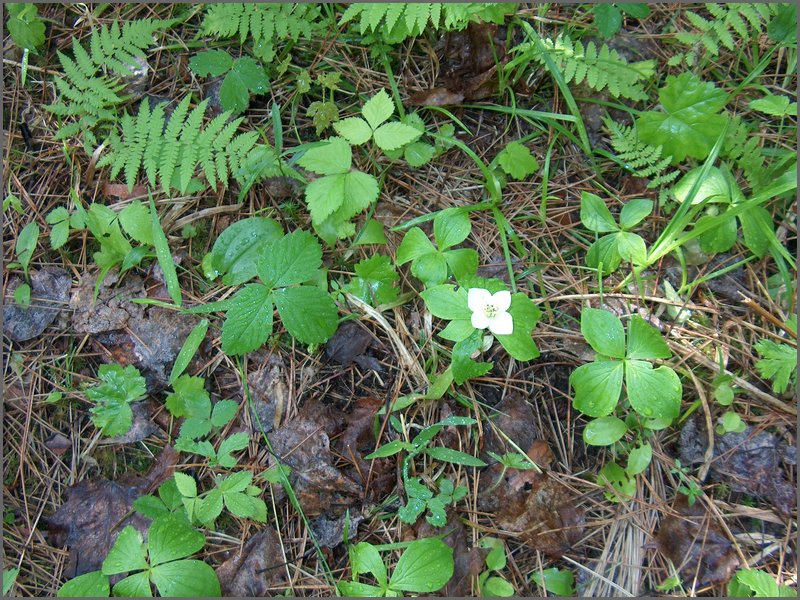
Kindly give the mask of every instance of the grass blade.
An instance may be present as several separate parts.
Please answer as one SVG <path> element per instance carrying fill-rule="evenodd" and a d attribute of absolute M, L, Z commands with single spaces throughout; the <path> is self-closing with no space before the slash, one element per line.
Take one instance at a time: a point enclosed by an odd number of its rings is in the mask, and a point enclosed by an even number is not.
<path fill-rule="evenodd" d="M 175 305 L 182 306 L 182 296 L 177 274 L 166 236 L 161 226 L 155 207 L 152 195 L 148 192 L 151 213 L 153 237 L 157 258 L 163 272 L 169 294 Z"/>

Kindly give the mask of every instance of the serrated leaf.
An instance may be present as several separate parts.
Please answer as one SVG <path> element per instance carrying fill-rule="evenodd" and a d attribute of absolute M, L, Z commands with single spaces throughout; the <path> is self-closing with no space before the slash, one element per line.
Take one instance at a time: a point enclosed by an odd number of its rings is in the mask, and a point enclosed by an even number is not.
<path fill-rule="evenodd" d="M 249 217 L 232 224 L 222 232 L 215 242 L 211 254 L 211 260 L 214 270 L 223 276 L 223 283 L 230 286 L 242 284 L 255 276 L 257 272 L 257 264 L 266 246 L 283 235 L 283 231 L 279 223 L 272 219 L 261 217 Z"/>
<path fill-rule="evenodd" d="M 249 104 L 249 97 L 251 92 L 255 94 L 265 94 L 269 88 L 269 82 L 263 68 L 253 59 L 249 57 L 243 57 L 236 60 L 224 80 L 219 91 L 220 102 L 224 110 L 234 113 L 239 113 L 245 110 Z"/>
<path fill-rule="evenodd" d="M 197 489 L 196 482 L 193 477 L 177 471 L 174 475 L 174 479 L 177 490 L 180 492 L 182 496 L 193 498 L 197 496 Z"/>
<path fill-rule="evenodd" d="M 657 418 L 672 419 L 678 416 L 680 410 L 682 387 L 680 380 L 676 373 L 668 367 L 662 366 L 655 369 L 649 362 L 638 360 L 625 360 L 625 379 L 628 397 L 632 408 L 641 415 L 648 418 Z"/>
<path fill-rule="evenodd" d="M 303 283 L 313 278 L 318 271 L 322 263 L 322 250 L 317 240 L 308 231 L 297 230 L 277 240 L 265 247 L 263 255 L 257 266 L 259 277 L 267 287 L 274 288 Z"/>
<path fill-rule="evenodd" d="M 352 280 L 347 289 L 353 294 L 373 306 L 390 303 L 397 299 L 400 290 L 394 285 L 399 280 L 399 276 L 388 257 L 377 254 L 370 258 L 360 261 L 355 267 L 356 277 Z"/>
<path fill-rule="evenodd" d="M 326 342 L 335 333 L 338 323 L 338 312 L 335 304 L 329 294 L 314 286 L 302 286 L 297 287 L 278 289 L 272 294 L 282 321 L 288 332 L 299 341 L 306 344 Z"/>
<path fill-rule="evenodd" d="M 526 146 L 517 140 L 508 144 L 499 154 L 497 158 L 498 163 L 505 173 L 520 181 L 539 170 L 539 163 Z"/>
<path fill-rule="evenodd" d="M 432 160 L 435 155 L 436 150 L 434 146 L 425 142 L 418 142 L 409 143 L 405 148 L 403 156 L 406 161 L 411 167 L 418 168 L 426 164 Z"/>
<path fill-rule="evenodd" d="M 222 427 L 231 421 L 237 412 L 239 405 L 235 400 L 219 400 L 214 406 L 212 410 L 210 419 L 213 426 L 216 427 Z"/>
<path fill-rule="evenodd" d="M 196 74 L 202 77 L 210 76 L 217 77 L 228 71 L 233 65 L 233 59 L 229 53 L 223 50 L 209 50 L 197 54 L 190 59 L 189 64 L 189 68 Z"/>
<path fill-rule="evenodd" d="M 148 542 L 150 561 L 151 565 L 155 567 L 164 563 L 189 556 L 200 550 L 205 544 L 205 537 L 185 521 L 171 515 L 165 515 L 154 520 L 148 531 Z"/>
<path fill-rule="evenodd" d="M 380 125 L 391 117 L 394 112 L 394 105 L 386 91 L 382 89 L 363 105 L 361 113 L 369 125 L 373 130 L 377 129 Z"/>
<path fill-rule="evenodd" d="M 145 557 L 145 550 L 142 535 L 132 526 L 128 525 L 120 532 L 102 564 L 102 574 L 107 575 L 112 575 L 147 569 L 150 568 Z"/>
<path fill-rule="evenodd" d="M 333 124 L 334 130 L 351 145 L 360 145 L 365 143 L 371 139 L 372 135 L 372 130 L 369 125 L 364 119 L 357 117 L 353 117 L 344 119 Z"/>
<path fill-rule="evenodd" d="M 769 94 L 761 98 L 752 101 L 747 105 L 752 109 L 769 115 L 782 117 L 789 115 L 796 114 L 797 110 L 796 102 L 790 104 L 790 99 L 786 96 L 782 96 Z"/>
<path fill-rule="evenodd" d="M 753 346 L 761 357 L 755 364 L 756 369 L 761 377 L 773 381 L 772 389 L 775 393 L 782 394 L 789 388 L 791 382 L 796 382 L 797 364 L 797 349 L 785 344 L 780 344 L 768 339 L 761 339 Z"/>
<path fill-rule="evenodd" d="M 600 361 L 583 365 L 574 370 L 568 380 L 575 391 L 573 406 L 582 413 L 592 417 L 602 417 L 611 413 L 617 405 L 622 388 L 624 369 L 622 362 L 616 361 Z"/>
<path fill-rule="evenodd" d="M 347 141 L 341 137 L 332 137 L 325 140 L 326 143 L 308 149 L 298 161 L 299 166 L 320 175 L 332 175 L 344 173 L 350 169 L 352 162 L 352 150 Z"/>
<path fill-rule="evenodd" d="M 385 151 L 391 151 L 400 148 L 417 140 L 422 134 L 419 130 L 399 122 L 391 122 L 380 126 L 373 133 L 374 140 L 377 146 Z"/>
<path fill-rule="evenodd" d="M 221 340 L 223 352 L 230 355 L 240 355 L 256 349 L 265 343 L 272 332 L 273 312 L 273 307 L 269 289 L 265 286 L 260 284 L 247 284 L 235 295 L 227 312 L 225 322 L 223 323 Z"/>

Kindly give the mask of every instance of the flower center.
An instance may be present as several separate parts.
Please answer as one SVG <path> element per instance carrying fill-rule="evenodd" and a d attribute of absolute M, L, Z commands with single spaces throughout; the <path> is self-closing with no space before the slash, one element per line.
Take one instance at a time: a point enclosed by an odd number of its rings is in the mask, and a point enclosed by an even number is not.
<path fill-rule="evenodd" d="M 489 319 L 492 319 L 496 317 L 499 311 L 498 306 L 491 304 L 487 304 L 484 309 L 486 317 Z"/>

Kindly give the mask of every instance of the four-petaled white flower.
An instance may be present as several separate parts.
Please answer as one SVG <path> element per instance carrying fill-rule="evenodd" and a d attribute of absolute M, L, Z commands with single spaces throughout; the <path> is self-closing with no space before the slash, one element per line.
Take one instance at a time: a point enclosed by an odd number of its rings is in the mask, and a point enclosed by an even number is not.
<path fill-rule="evenodd" d="M 511 303 L 511 295 L 509 291 L 499 291 L 493 294 L 484 288 L 470 288 L 468 292 L 468 307 L 472 311 L 471 322 L 472 326 L 478 329 L 489 329 L 494 335 L 510 335 L 513 331 L 513 323 L 512 316 L 508 313 Z"/>

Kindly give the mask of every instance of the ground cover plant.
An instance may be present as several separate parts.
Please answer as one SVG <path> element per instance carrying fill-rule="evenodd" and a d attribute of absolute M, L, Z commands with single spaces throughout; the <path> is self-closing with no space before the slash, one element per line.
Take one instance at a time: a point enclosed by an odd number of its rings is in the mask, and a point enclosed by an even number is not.
<path fill-rule="evenodd" d="M 4 12 L 4 200 L 3 592 L 15 596 L 586 596 L 797 596 L 796 9 L 792 4 L 516 4 L 512 3 L 258 4 L 60 4 L 10 4 Z"/>

